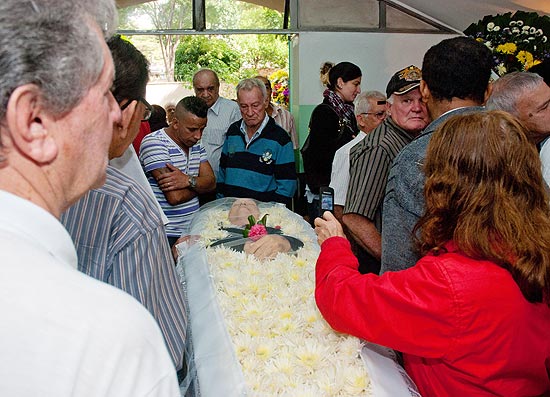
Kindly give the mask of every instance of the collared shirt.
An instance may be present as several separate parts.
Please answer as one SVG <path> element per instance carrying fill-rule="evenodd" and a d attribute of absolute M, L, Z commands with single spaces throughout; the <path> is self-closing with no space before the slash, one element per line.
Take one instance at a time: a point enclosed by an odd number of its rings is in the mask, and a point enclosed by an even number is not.
<path fill-rule="evenodd" d="M 271 103 L 271 106 L 273 110 L 271 117 L 275 120 L 275 122 L 285 129 L 289 135 L 293 144 L 293 147 L 295 150 L 299 148 L 299 143 L 296 130 L 294 117 L 292 115 L 289 111 L 275 104 Z"/>
<path fill-rule="evenodd" d="M 332 165 L 331 178 L 330 187 L 334 189 L 334 204 L 337 205 L 344 206 L 346 202 L 346 197 L 349 183 L 350 173 L 350 163 L 349 159 L 350 149 L 362 140 L 366 135 L 366 133 L 360 130 L 356 137 L 351 141 L 344 145 L 334 153 L 335 154 Z"/>
<path fill-rule="evenodd" d="M 61 219 L 74 240 L 78 254 L 78 269 L 88 275 L 125 291 L 142 303 L 150 312 L 158 323 L 165 338 L 167 346 L 177 369 L 182 368 L 186 336 L 186 307 L 182 290 L 157 206 L 152 198 L 132 179 L 110 166 L 107 170 L 106 183 L 101 188 L 90 191 L 62 215 Z"/>
<path fill-rule="evenodd" d="M 262 201 L 274 201 L 288 204 L 296 189 L 296 173 L 294 155 L 290 138 L 284 129 L 276 124 L 272 118 L 267 116 L 267 124 L 255 134 L 249 144 L 245 143 L 246 132 L 241 129 L 243 123 L 239 121 L 232 124 L 228 130 L 226 141 L 223 148 L 217 180 L 217 191 L 219 196 L 252 198 Z"/>
<path fill-rule="evenodd" d="M 424 197 L 423 192 L 425 177 L 422 169 L 427 147 L 433 133 L 439 125 L 449 118 L 455 115 L 482 111 L 484 107 L 461 107 L 447 112 L 431 122 L 417 138 L 403 149 L 393 161 L 388 178 L 387 186 L 383 204 L 382 235 L 382 259 L 381 274 L 387 271 L 394 271 L 403 270 L 413 266 L 419 258 L 414 248 L 412 233 L 414 226 L 424 211 Z"/>
<path fill-rule="evenodd" d="M 265 112 L 264 117 L 264 118 L 260 126 L 256 132 L 254 133 L 252 137 L 249 137 L 248 135 L 246 123 L 245 123 L 243 118 L 241 121 L 240 126 L 240 130 L 244 137 L 247 146 L 254 140 L 258 138 L 261 134 L 261 133 L 267 124 L 269 120 L 269 116 Z"/>
<path fill-rule="evenodd" d="M 382 204 L 390 168 L 393 160 L 401 150 L 405 146 L 413 140 L 413 136 L 402 129 L 389 117 L 350 150 L 350 180 L 344 213 L 354 213 L 364 216 L 374 223 L 377 229 L 381 231 L 381 222 Z"/>
<path fill-rule="evenodd" d="M 42 250 L 52 256 L 57 262 L 62 263 L 76 269 L 78 261 L 76 252 L 71 237 L 63 226 L 54 216 L 40 207 L 30 202 L 10 193 L 0 190 L 0 200 L 1 204 L 0 219 L 0 230 L 12 233 L 21 237 L 29 243 L 37 246 Z"/>
<path fill-rule="evenodd" d="M 156 205 L 157 205 L 164 225 L 167 225 L 169 221 L 156 199 L 151 187 L 146 177 L 136 152 L 132 144 L 130 145 L 121 157 L 110 159 L 109 164 L 125 174 L 140 184 L 149 195 L 153 198 Z"/>
<path fill-rule="evenodd" d="M 121 396 L 179 396 L 179 391 L 175 370 L 158 327 L 148 312 L 129 295 L 113 287 L 87 276 L 76 270 L 77 259 L 75 250 L 68 233 L 54 216 L 31 202 L 0 190 L 0 310 L 2 314 L 2 325 L 0 329 L 0 350 L 2 357 L 0 361 L 0 395 L 25 397 L 49 395 L 64 397 Z"/>
<path fill-rule="evenodd" d="M 221 154 L 221 150 L 225 140 L 227 130 L 232 123 L 240 119 L 241 115 L 238 104 L 234 101 L 221 97 L 219 97 L 215 103 L 208 109 L 207 118 L 207 124 L 202 134 L 201 142 L 206 151 L 208 160 L 214 172 L 215 175 L 219 168 L 219 163 Z"/>
<path fill-rule="evenodd" d="M 160 188 L 157 181 L 152 174 L 153 170 L 166 167 L 167 162 L 172 164 L 186 174 L 191 175 L 198 176 L 201 163 L 207 161 L 207 153 L 199 141 L 185 153 L 181 147 L 169 137 L 165 130 L 161 129 L 148 135 L 143 139 L 140 152 L 140 160 L 149 182 L 157 200 L 169 220 L 166 230 L 168 236 L 173 237 L 179 237 L 186 234 L 193 215 L 199 209 L 199 204 L 198 195 L 185 202 L 175 205 L 171 205 Z"/>

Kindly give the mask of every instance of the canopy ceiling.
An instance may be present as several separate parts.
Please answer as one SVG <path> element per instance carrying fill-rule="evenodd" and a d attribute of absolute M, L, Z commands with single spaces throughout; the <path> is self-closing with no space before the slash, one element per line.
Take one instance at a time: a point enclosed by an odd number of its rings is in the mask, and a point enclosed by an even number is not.
<path fill-rule="evenodd" d="M 409 8 L 413 11 L 421 13 L 458 31 L 462 31 L 472 23 L 477 21 L 487 15 L 491 15 L 519 10 L 528 11 L 534 11 L 540 14 L 550 14 L 550 0 L 435 0 L 388 0 L 388 3 L 395 3 Z M 269 7 L 282 12 L 284 9 L 285 0 L 240 0 L 260 5 Z M 147 2 L 149 0 L 116 0 L 118 6 L 121 7 Z"/>
<path fill-rule="evenodd" d="M 393 2 L 408 6 L 415 10 L 427 15 L 457 30 L 462 31 L 466 29 L 471 23 L 476 22 L 485 16 L 520 10 L 537 12 L 540 14 L 550 14 L 550 1 L 546 0 L 440 0 L 401 0 Z"/>

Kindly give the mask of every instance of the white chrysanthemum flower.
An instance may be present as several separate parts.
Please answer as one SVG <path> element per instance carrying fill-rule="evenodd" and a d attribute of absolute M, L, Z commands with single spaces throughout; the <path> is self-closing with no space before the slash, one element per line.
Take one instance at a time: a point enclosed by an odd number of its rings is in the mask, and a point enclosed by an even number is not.
<path fill-rule="evenodd" d="M 494 29 L 495 25 L 493 22 L 489 22 L 487 25 L 487 29 L 488 31 L 492 31 Z"/>
<path fill-rule="evenodd" d="M 338 346 L 338 352 L 346 356 L 355 357 L 355 358 L 359 357 L 359 352 L 361 347 L 360 342 L 357 338 L 341 337 Z"/>
<path fill-rule="evenodd" d="M 355 366 L 350 366 L 352 367 L 348 367 L 348 371 L 345 372 L 345 378 L 344 391 L 346 396 L 364 395 L 364 394 L 369 383 L 368 377 L 363 369 Z"/>
<path fill-rule="evenodd" d="M 320 341 L 310 339 L 306 339 L 301 346 L 296 346 L 295 354 L 298 359 L 299 363 L 306 367 L 310 368 L 311 370 L 315 370 L 320 367 L 323 360 L 328 354 L 330 351 L 331 347 L 325 344 Z"/>
<path fill-rule="evenodd" d="M 254 344 L 254 339 L 249 335 L 240 333 L 233 336 L 232 339 L 233 345 L 234 343 L 235 350 L 239 359 L 248 355 L 251 351 Z"/>
<path fill-rule="evenodd" d="M 535 33 L 536 36 L 539 37 L 543 35 L 543 33 L 542 29 L 537 29 Z"/>
<path fill-rule="evenodd" d="M 321 391 L 321 395 L 326 396 L 336 396 L 344 388 L 345 379 L 334 366 L 330 366 L 319 370 L 316 374 L 318 380 L 317 383 L 318 386 Z"/>
<path fill-rule="evenodd" d="M 294 363 L 288 355 L 281 355 L 273 357 L 271 361 L 266 367 L 266 373 L 281 373 L 289 376 L 294 373 Z"/>
<path fill-rule="evenodd" d="M 256 345 L 255 354 L 258 359 L 263 361 L 267 361 L 268 359 L 272 357 L 275 352 L 274 346 L 270 339 L 266 339 Z"/>
<path fill-rule="evenodd" d="M 494 27 L 493 31 L 496 32 L 500 31 L 501 27 L 500 29 L 500 25 L 499 27 L 498 25 Z"/>

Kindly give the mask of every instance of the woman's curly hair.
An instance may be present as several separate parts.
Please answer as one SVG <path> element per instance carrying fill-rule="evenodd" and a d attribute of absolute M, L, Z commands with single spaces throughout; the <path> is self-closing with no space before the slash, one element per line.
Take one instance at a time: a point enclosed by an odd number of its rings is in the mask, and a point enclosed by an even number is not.
<path fill-rule="evenodd" d="M 507 112 L 490 111 L 452 117 L 440 126 L 432 137 L 428 147 L 424 167 L 426 178 L 424 192 L 426 203 L 425 213 L 415 227 L 415 234 L 419 231 L 417 244 L 421 254 L 441 252 L 446 241 L 453 240 L 461 251 L 469 256 L 493 261 L 509 271 L 528 301 L 549 303 L 550 281 L 550 221 L 549 198 L 542 178 L 541 163 L 535 146 L 528 141 L 523 126 Z"/>

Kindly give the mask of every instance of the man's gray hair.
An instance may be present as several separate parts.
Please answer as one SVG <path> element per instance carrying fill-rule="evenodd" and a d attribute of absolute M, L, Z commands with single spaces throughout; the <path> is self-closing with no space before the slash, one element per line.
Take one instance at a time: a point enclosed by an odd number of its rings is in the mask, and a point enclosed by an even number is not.
<path fill-rule="evenodd" d="M 493 83 L 492 89 L 492 93 L 487 102 L 486 107 L 489 110 L 500 110 L 505 111 L 517 117 L 519 115 L 516 108 L 523 95 L 534 90 L 544 83 L 544 79 L 538 74 L 526 72 L 512 72 L 501 77 Z"/>
<path fill-rule="evenodd" d="M 386 96 L 382 93 L 378 91 L 365 91 L 367 92 L 362 92 L 356 97 L 355 102 L 355 106 L 354 111 L 356 116 L 361 114 L 366 113 L 371 111 L 372 107 L 371 105 L 373 101 L 386 101 Z"/>
<path fill-rule="evenodd" d="M 62 115 L 74 108 L 98 80 L 104 64 L 104 59 L 101 45 L 95 29 L 100 28 L 105 38 L 110 37 L 116 28 L 116 8 L 113 0 L 1 0 L 0 8 L 0 123 L 4 120 L 9 99 L 15 88 L 28 84 L 33 84 L 39 87 L 45 109 L 55 115 Z"/>
<path fill-rule="evenodd" d="M 267 97 L 267 91 L 264 82 L 257 78 L 248 78 L 240 81 L 237 86 L 236 89 L 237 99 L 239 94 L 240 90 L 246 91 L 250 91 L 254 89 L 255 88 L 259 88 L 262 94 L 264 101 Z"/>

